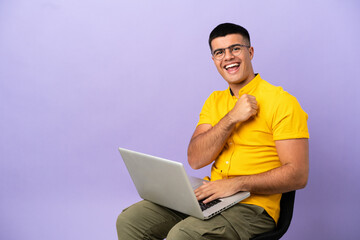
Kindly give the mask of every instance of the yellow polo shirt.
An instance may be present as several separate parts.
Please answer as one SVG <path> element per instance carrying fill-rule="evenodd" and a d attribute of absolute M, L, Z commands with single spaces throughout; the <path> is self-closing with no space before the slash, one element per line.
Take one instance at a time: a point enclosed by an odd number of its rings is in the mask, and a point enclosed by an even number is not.
<path fill-rule="evenodd" d="M 304 112 L 296 99 L 280 87 L 274 86 L 263 80 L 258 73 L 256 77 L 239 91 L 239 97 L 243 94 L 247 94 L 255 96 L 259 107 L 257 115 L 245 122 L 237 125 L 231 136 L 228 139 L 223 150 L 212 165 L 211 176 L 211 181 L 243 175 L 250 175 L 265 172 L 281 166 L 275 145 L 276 140 L 303 138 L 309 138 L 307 123 L 308 115 Z M 210 124 L 214 126 L 234 107 L 238 99 L 234 96 L 230 88 L 223 91 L 216 91 L 212 93 L 203 106 L 198 124 Z M 281 194 L 267 195 L 259 195 L 251 194 L 251 196 L 240 203 L 253 204 L 264 208 L 271 217 L 277 222 L 279 217 Z"/>

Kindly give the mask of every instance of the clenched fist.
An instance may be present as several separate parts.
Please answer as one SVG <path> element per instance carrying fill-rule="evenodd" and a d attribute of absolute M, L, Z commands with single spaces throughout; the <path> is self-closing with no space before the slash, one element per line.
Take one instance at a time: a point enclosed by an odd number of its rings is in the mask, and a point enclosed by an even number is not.
<path fill-rule="evenodd" d="M 253 95 L 243 94 L 238 100 L 234 107 L 228 114 L 228 115 L 231 119 L 233 123 L 237 123 L 246 121 L 247 120 L 251 117 L 256 115 L 257 113 L 258 108 L 256 99 Z"/>

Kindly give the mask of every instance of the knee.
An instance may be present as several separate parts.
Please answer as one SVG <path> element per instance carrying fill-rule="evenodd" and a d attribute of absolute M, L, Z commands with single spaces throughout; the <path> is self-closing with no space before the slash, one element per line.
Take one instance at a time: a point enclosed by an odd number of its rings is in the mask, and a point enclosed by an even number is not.
<path fill-rule="evenodd" d="M 125 218 L 124 218 L 120 213 L 116 221 L 116 227 L 119 232 L 119 228 L 120 230 L 124 225 L 128 225 L 127 219 Z"/>
<path fill-rule="evenodd" d="M 135 228 L 133 227 L 137 225 L 136 221 L 138 218 L 136 217 L 140 215 L 139 213 L 138 215 L 137 208 L 133 206 L 138 206 L 135 204 L 125 209 L 124 209 L 121 214 L 118 215 L 116 222 L 116 226 L 118 234 L 118 235 L 121 233 L 131 232 L 132 231 L 130 230 Z"/>
<path fill-rule="evenodd" d="M 118 218 L 116 220 L 116 228 L 118 232 L 122 230 L 124 227 L 125 229 L 127 225 L 129 225 L 128 219 L 124 217 L 120 214 L 119 214 Z"/>
<path fill-rule="evenodd" d="M 120 214 L 117 219 L 116 222 L 116 227 L 119 240 L 120 239 L 130 239 L 127 237 L 131 236 L 132 232 L 132 229 L 134 225 L 129 218 L 125 217 L 124 214 Z"/>

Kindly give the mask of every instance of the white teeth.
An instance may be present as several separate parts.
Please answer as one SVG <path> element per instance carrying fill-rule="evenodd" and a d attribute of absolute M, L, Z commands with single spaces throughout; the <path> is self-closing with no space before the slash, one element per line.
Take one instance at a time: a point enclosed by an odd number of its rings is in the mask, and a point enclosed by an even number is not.
<path fill-rule="evenodd" d="M 235 63 L 233 64 L 231 64 L 224 67 L 227 69 L 233 67 L 239 66 L 240 65 Z"/>

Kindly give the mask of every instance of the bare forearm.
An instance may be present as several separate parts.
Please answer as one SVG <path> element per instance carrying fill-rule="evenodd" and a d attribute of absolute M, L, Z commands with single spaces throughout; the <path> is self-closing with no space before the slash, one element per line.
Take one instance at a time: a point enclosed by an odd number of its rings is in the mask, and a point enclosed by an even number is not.
<path fill-rule="evenodd" d="M 237 185 L 241 191 L 248 191 L 255 194 L 274 194 L 281 193 L 303 188 L 307 185 L 308 173 L 307 169 L 299 170 L 290 165 L 284 165 L 274 169 L 260 174 L 245 176 L 240 176 L 235 178 Z"/>
<path fill-rule="evenodd" d="M 206 183 L 195 190 L 196 197 L 200 200 L 206 198 L 205 203 L 209 202 L 218 198 L 230 196 L 240 191 L 248 191 L 252 194 L 268 195 L 273 194 L 282 193 L 298 189 L 304 188 L 307 182 L 308 171 L 306 167 L 303 168 L 296 172 L 294 167 L 289 165 L 284 165 L 280 167 L 260 174 L 245 176 L 238 176 L 233 178 L 220 180 Z"/>
<path fill-rule="evenodd" d="M 240 176 L 238 180 L 240 181 L 238 186 L 243 185 L 243 188 L 251 192 L 261 194 L 269 194 L 280 193 L 294 190 L 304 188 L 307 183 L 309 171 L 309 146 L 308 139 L 289 139 L 287 140 L 283 140 L 275 141 L 276 147 L 282 166 L 263 173 L 249 176 Z"/>
<path fill-rule="evenodd" d="M 197 169 L 201 168 L 209 164 L 214 161 L 219 154 L 223 148 L 228 138 L 235 127 L 235 123 L 232 122 L 230 117 L 227 115 L 222 119 L 213 127 L 193 137 L 190 142 L 188 149 L 188 159 L 189 163 L 192 168 Z"/>
<path fill-rule="evenodd" d="M 231 134 L 235 127 L 237 123 L 240 123 L 246 121 L 251 117 L 256 115 L 258 107 L 257 106 L 257 102 L 254 96 L 243 94 L 236 103 L 233 109 L 226 114 L 214 127 L 209 126 L 204 124 L 197 127 L 191 140 L 188 149 L 188 159 L 189 163 L 192 168 L 197 169 L 201 168 L 209 164 L 216 159 L 216 158 L 222 150 L 228 138 Z"/>

